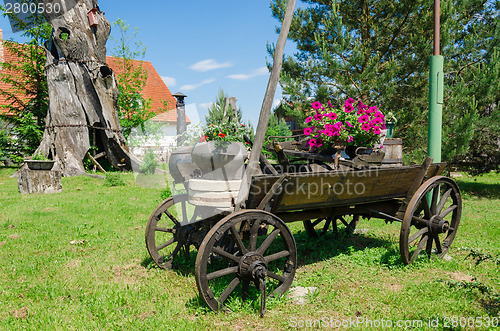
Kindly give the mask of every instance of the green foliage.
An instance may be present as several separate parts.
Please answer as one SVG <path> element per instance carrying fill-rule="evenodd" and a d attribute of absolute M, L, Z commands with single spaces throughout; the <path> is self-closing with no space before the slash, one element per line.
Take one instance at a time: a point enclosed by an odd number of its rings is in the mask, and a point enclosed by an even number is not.
<path fill-rule="evenodd" d="M 121 175 L 119 172 L 107 172 L 106 175 L 103 185 L 109 187 L 121 186 L 125 186 L 126 184 Z"/>
<path fill-rule="evenodd" d="M 281 137 L 287 137 L 292 136 L 292 132 L 290 131 L 289 126 L 286 122 L 284 118 L 279 119 L 276 113 L 272 113 L 270 117 L 266 133 L 262 151 L 266 156 L 268 158 L 275 158 L 275 153 L 269 152 L 269 146 L 272 146 L 272 140 L 274 136 Z M 278 141 L 288 141 L 293 138 L 279 138 Z"/>
<path fill-rule="evenodd" d="M 146 52 L 146 48 L 140 41 L 136 41 L 136 37 L 138 30 L 136 27 L 130 36 L 130 26 L 124 21 L 119 19 L 112 24 L 118 31 L 119 39 L 113 38 L 118 44 L 113 50 L 113 55 L 118 58 L 121 72 L 117 75 L 119 95 L 117 103 L 118 109 L 118 114 L 125 138 L 128 138 L 131 133 L 133 128 L 142 127 L 145 121 L 154 116 L 155 112 L 151 108 L 152 98 L 145 99 L 141 94 L 147 82 L 147 72 L 142 66 L 142 60 L 139 65 L 134 65 L 134 59 L 139 59 L 144 57 Z"/>
<path fill-rule="evenodd" d="M 221 88 L 218 92 L 215 102 L 212 103 L 208 110 L 208 113 L 205 117 L 205 121 L 207 125 L 213 124 L 218 125 L 222 123 L 235 122 L 235 111 L 232 107 L 230 103 L 226 101 L 228 97 Z M 242 112 L 239 107 L 236 111 L 237 120 L 241 124 L 243 120 L 242 116 Z"/>
<path fill-rule="evenodd" d="M 253 129 L 250 123 L 246 124 L 243 124 L 242 112 L 240 108 L 236 109 L 236 114 L 229 102 L 227 102 L 227 96 L 221 88 L 218 93 L 216 100 L 209 108 L 207 116 L 205 117 L 206 125 L 201 129 L 203 133 L 201 137 L 200 141 L 221 141 L 244 142 L 244 136 L 246 136 L 252 140 L 254 135 Z"/>
<path fill-rule="evenodd" d="M 155 153 L 151 149 L 147 149 L 144 156 L 143 161 L 140 166 L 140 173 L 147 174 L 154 174 L 157 166 L 158 166 L 158 161 L 157 161 Z"/>
<path fill-rule="evenodd" d="M 42 153 L 44 152 L 40 152 L 35 154 L 34 154 L 31 159 L 33 160 L 37 160 L 41 161 L 50 160 Z"/>
<path fill-rule="evenodd" d="M 1 63 L 0 80 L 11 88 L 0 89 L 0 94 L 7 100 L 6 104 L 0 105 L 8 116 L 2 115 L 4 120 L 12 123 L 14 127 L 11 131 L 3 134 L 15 135 L 16 139 L 12 140 L 10 151 L 5 150 L 1 152 L 12 159 L 22 159 L 21 155 L 29 155 L 38 147 L 43 134 L 48 107 L 48 94 L 47 83 L 44 70 L 45 66 L 45 54 L 44 43 L 49 40 L 52 28 L 41 15 L 31 17 L 26 20 L 31 21 L 36 25 L 29 29 L 28 24 L 18 19 L 14 13 L 5 13 L 4 8 L 0 6 L 4 11 L 4 16 L 9 16 L 16 20 L 18 27 L 24 30 L 22 36 L 30 40 L 25 44 L 19 44 L 11 40 L 7 40 L 3 42 L 4 49 L 19 59 L 19 61 Z"/>
<path fill-rule="evenodd" d="M 266 133 L 266 139 L 271 136 L 280 136 L 287 137 L 292 135 L 292 133 L 289 127 L 284 118 L 279 119 L 277 115 L 273 112 L 270 117 Z"/>
<path fill-rule="evenodd" d="M 350 96 L 394 113 L 398 120 L 396 135 L 404 138 L 405 147 L 415 155 L 425 155 L 427 143 L 428 79 L 429 57 L 432 53 L 433 23 L 433 2 L 418 0 L 368 2 L 359 0 L 340 0 L 336 1 L 308 0 L 296 10 L 289 36 L 297 45 L 299 51 L 292 56 L 285 56 L 281 81 L 283 92 L 294 107 L 287 113 L 302 122 L 305 117 L 304 112 L 311 98 L 323 102 L 329 99 L 340 100 Z M 498 104 L 500 87 L 499 77 L 500 63 L 498 59 L 500 24 L 498 18 L 500 10 L 500 1 L 456 1 L 442 1 L 441 12 L 441 36 L 442 54 L 445 60 L 445 99 L 443 111 L 443 158 L 449 162 L 454 155 L 466 152 L 474 132 L 476 122 L 487 108 Z M 286 0 L 273 0 L 271 7 L 274 17 L 283 20 Z M 268 46 L 269 53 L 274 54 L 274 46 Z"/>
<path fill-rule="evenodd" d="M 160 193 L 160 197 L 162 201 L 167 199 L 168 198 L 172 196 L 172 193 L 170 188 L 168 185 L 163 189 L 162 189 Z"/>

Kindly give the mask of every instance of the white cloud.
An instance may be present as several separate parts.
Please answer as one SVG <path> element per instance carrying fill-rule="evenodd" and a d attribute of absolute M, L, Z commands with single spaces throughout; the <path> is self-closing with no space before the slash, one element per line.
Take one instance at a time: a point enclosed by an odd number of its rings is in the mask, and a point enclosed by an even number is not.
<path fill-rule="evenodd" d="M 177 85 L 177 81 L 176 78 L 172 77 L 165 76 L 161 76 L 161 77 L 163 81 L 167 86 L 168 87 L 175 87 Z"/>
<path fill-rule="evenodd" d="M 209 102 L 207 103 L 200 103 L 199 106 L 201 108 L 207 109 L 212 106 L 213 102 Z"/>
<path fill-rule="evenodd" d="M 260 76 L 267 75 L 269 72 L 267 67 L 261 67 L 248 74 L 235 74 L 227 76 L 227 78 L 237 80 L 247 80 L 256 77 Z"/>
<path fill-rule="evenodd" d="M 189 84 L 181 86 L 179 89 L 183 91 L 190 91 L 202 86 L 216 81 L 216 79 L 215 78 L 211 78 L 209 79 L 203 80 L 202 82 L 194 84 Z"/>
<path fill-rule="evenodd" d="M 203 72 L 209 71 L 211 70 L 223 68 L 232 66 L 233 64 L 229 62 L 220 63 L 213 59 L 207 59 L 198 62 L 190 66 L 189 68 L 196 71 Z"/>

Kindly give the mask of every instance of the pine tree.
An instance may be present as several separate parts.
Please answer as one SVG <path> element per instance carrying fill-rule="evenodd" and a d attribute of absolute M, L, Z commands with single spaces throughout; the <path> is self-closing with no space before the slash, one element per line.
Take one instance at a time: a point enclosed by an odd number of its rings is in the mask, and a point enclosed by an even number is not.
<path fill-rule="evenodd" d="M 296 12 L 289 36 L 297 45 L 298 52 L 285 58 L 281 80 L 284 95 L 293 102 L 294 108 L 288 112 L 300 120 L 304 118 L 304 109 L 308 109 L 312 98 L 319 101 L 331 100 L 339 104 L 348 97 L 353 97 L 377 106 L 386 113 L 392 111 L 398 118 L 398 135 L 403 137 L 411 158 L 419 158 L 426 153 L 427 138 L 428 88 L 429 57 L 432 53 L 433 15 L 433 2 L 418 0 L 389 1 L 347 0 L 307 0 Z M 497 76 L 500 63 L 494 60 L 499 48 L 500 24 L 498 18 L 500 1 L 455 0 L 442 1 L 441 24 L 441 36 L 442 54 L 445 59 L 445 102 L 443 112 L 443 157 L 449 161 L 454 154 L 465 152 L 473 135 L 474 124 L 484 108 L 498 102 L 499 88 Z M 286 0 L 273 0 L 271 7 L 274 17 L 283 20 Z M 268 52 L 274 53 L 271 45 Z"/>
<path fill-rule="evenodd" d="M 213 124 L 218 125 L 224 123 L 235 122 L 235 113 L 231 105 L 226 101 L 228 97 L 221 88 L 218 92 L 216 99 L 210 106 L 208 110 L 208 113 L 205 117 L 205 121 L 207 125 Z M 243 123 L 243 118 L 241 108 L 236 108 L 237 120 L 238 123 Z"/>

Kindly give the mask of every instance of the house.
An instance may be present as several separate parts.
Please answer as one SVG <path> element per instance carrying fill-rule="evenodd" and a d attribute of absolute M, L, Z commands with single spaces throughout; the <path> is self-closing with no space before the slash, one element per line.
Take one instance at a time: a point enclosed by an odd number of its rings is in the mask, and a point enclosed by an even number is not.
<path fill-rule="evenodd" d="M 152 98 L 152 109 L 157 115 L 151 120 L 161 125 L 164 136 L 153 144 L 141 146 L 141 150 L 135 152 L 142 155 L 145 149 L 154 147 L 158 154 L 166 152 L 166 149 L 172 148 L 176 143 L 176 125 L 177 121 L 176 100 L 154 67 L 151 62 L 145 61 L 133 60 L 133 66 L 138 66 L 142 64 L 143 69 L 147 72 L 147 79 L 146 84 L 141 94 L 146 99 Z M 0 62 L 13 62 L 18 61 L 18 58 L 4 47 L 3 42 L 3 32 L 0 28 Z M 108 66 L 118 75 L 121 71 L 121 67 L 119 63 L 120 59 L 107 55 L 106 59 Z M 9 103 L 4 95 L 0 95 L 0 105 L 5 105 Z M 0 89 L 7 90 L 11 87 L 0 81 Z M 0 108 L 0 113 L 6 114 L 6 108 Z M 164 111 L 164 101 L 166 101 L 168 111 Z M 187 125 L 191 123 L 186 115 L 186 119 Z M 22 99 L 24 96 L 18 95 L 17 97 Z"/>

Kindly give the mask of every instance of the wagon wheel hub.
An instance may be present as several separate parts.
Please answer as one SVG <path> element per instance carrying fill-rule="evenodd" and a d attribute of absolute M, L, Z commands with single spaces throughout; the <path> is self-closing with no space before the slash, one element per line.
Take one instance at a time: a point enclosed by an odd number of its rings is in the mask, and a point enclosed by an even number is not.
<path fill-rule="evenodd" d="M 242 257 L 239 263 L 239 267 L 238 272 L 243 279 L 250 280 L 257 280 L 263 276 L 267 275 L 267 264 L 264 257 L 260 254 L 256 252 L 249 252 Z"/>
<path fill-rule="evenodd" d="M 449 222 L 445 220 L 437 215 L 436 215 L 431 218 L 431 219 L 429 223 L 430 231 L 433 233 L 437 233 L 437 234 L 441 233 L 445 233 L 449 230 L 450 226 Z"/>

